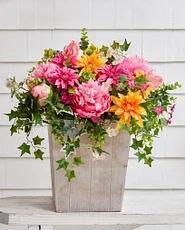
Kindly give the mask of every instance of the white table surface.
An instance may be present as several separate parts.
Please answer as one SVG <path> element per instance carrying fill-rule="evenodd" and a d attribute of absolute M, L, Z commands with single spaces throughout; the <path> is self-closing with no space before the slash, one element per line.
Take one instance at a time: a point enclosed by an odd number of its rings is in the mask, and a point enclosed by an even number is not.
<path fill-rule="evenodd" d="M 106 212 L 66 213 L 55 213 L 53 203 L 51 197 L 13 197 L 0 199 L 0 223 L 8 225 L 39 225 L 43 226 L 66 225 L 164 225 L 169 224 L 167 225 L 185 224 L 185 196 L 179 195 L 180 196 L 172 195 L 164 196 L 136 196 L 125 197 L 124 201 L 123 212 Z"/>

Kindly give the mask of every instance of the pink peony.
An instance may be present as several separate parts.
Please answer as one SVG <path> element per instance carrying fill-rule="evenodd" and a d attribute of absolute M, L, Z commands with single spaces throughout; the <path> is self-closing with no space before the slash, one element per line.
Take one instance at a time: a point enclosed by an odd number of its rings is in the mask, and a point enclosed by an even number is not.
<path fill-rule="evenodd" d="M 49 79 L 47 78 L 53 75 L 53 74 L 55 75 L 58 71 L 59 73 L 59 67 L 56 65 L 52 63 L 48 62 L 44 64 L 41 64 L 43 63 L 37 65 L 35 69 L 30 76 L 32 78 L 40 78 Z"/>
<path fill-rule="evenodd" d="M 127 70 L 131 75 L 135 75 L 137 73 L 135 72 L 143 71 L 145 75 L 151 75 L 153 74 L 153 70 L 150 65 L 146 60 L 141 57 L 135 56 L 131 56 L 133 57 L 128 57 L 123 60 L 122 64 L 122 68 Z"/>
<path fill-rule="evenodd" d="M 151 88 L 155 90 L 156 89 L 160 86 L 163 81 L 162 77 L 158 76 L 148 75 L 150 76 L 146 76 L 146 79 L 150 81 L 146 83 L 151 87 Z"/>
<path fill-rule="evenodd" d="M 101 68 L 99 68 L 97 69 L 98 75 L 98 79 L 96 79 L 100 82 L 104 82 L 108 79 L 111 79 L 112 81 L 112 85 L 116 88 L 119 83 L 119 79 L 121 74 L 125 74 L 125 72 L 123 68 L 122 69 L 122 65 L 118 64 L 113 67 L 112 65 L 106 65 Z"/>
<path fill-rule="evenodd" d="M 79 44 L 77 41 L 72 40 L 69 45 L 64 48 L 64 52 L 65 54 L 74 55 L 78 55 L 80 49 Z"/>
<path fill-rule="evenodd" d="M 72 100 L 73 105 L 72 108 L 73 112 L 78 114 L 80 118 L 90 118 L 93 122 L 98 123 L 100 122 L 100 115 L 109 110 L 111 102 L 111 99 L 108 90 L 106 89 L 96 81 L 95 81 L 91 79 L 86 82 L 87 83 L 81 83 L 76 90 L 76 94 L 73 95 Z"/>
<path fill-rule="evenodd" d="M 71 104 L 72 100 L 71 102 L 71 96 L 68 92 L 68 91 L 64 89 L 64 91 L 63 89 L 60 95 L 61 102 L 64 104 Z"/>
<path fill-rule="evenodd" d="M 50 93 L 50 87 L 44 83 L 42 83 L 42 84 L 34 86 L 31 91 L 31 93 L 35 98 L 38 97 L 39 104 L 42 106 L 45 105 L 45 101 L 48 97 L 48 96 Z"/>
<path fill-rule="evenodd" d="M 52 84 L 57 86 L 57 88 L 66 89 L 70 86 L 74 88 L 79 84 L 78 79 L 79 79 L 79 75 L 75 74 L 75 71 L 72 69 L 65 67 L 59 69 L 61 70 L 55 75 L 51 75 L 48 79 L 50 82 Z"/>

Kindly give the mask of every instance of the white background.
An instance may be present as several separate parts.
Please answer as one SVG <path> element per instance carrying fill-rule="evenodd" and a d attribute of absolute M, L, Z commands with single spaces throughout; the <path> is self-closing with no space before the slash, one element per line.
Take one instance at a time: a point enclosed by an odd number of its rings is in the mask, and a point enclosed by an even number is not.
<path fill-rule="evenodd" d="M 148 60 L 157 71 L 157 75 L 161 75 L 167 83 L 178 81 L 185 87 L 185 0 L 179 0 L 58 0 L 0 0 L 0 118 L 0 197 L 20 195 L 51 195 L 51 190 L 49 160 L 48 155 L 48 147 L 43 162 L 27 156 L 20 158 L 17 148 L 23 142 L 24 135 L 16 135 L 11 138 L 9 132 L 10 124 L 3 114 L 9 112 L 15 101 L 11 102 L 9 91 L 5 86 L 5 81 L 9 74 L 20 80 L 27 76 L 27 70 L 42 56 L 44 48 L 63 49 L 71 40 L 80 38 L 80 29 L 86 27 L 89 31 L 89 36 L 92 42 L 97 45 L 108 44 L 114 39 L 132 41 L 129 55 L 141 55 Z M 185 91 L 182 87 L 174 93 L 178 96 L 177 105 L 172 124 L 161 133 L 161 137 L 155 141 L 154 154 L 156 158 L 151 169 L 138 161 L 131 152 L 130 156 L 126 184 L 126 194 L 132 195 L 147 194 L 185 194 Z M 183 226 L 146 226 L 139 229 L 146 230 L 182 230 Z M 47 131 L 45 127 L 35 129 L 32 135 L 40 134 L 46 138 L 45 144 L 47 148 Z M 11 229 L 0 225 L 0 230 Z"/>

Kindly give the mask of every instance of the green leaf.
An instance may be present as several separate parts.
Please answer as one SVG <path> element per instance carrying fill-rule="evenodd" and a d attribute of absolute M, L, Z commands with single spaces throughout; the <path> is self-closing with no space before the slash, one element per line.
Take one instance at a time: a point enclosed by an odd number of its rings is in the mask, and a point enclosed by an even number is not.
<path fill-rule="evenodd" d="M 67 170 L 65 175 L 68 179 L 68 182 L 70 182 L 72 178 L 75 178 L 76 177 L 75 174 L 74 170 Z"/>
<path fill-rule="evenodd" d="M 142 140 L 138 141 L 137 139 L 133 138 L 132 140 L 133 142 L 131 146 L 129 146 L 135 150 L 138 149 L 138 148 L 143 146 L 143 141 Z"/>
<path fill-rule="evenodd" d="M 120 75 L 119 81 L 122 83 L 125 83 L 123 82 L 127 81 L 127 77 L 125 75 L 121 74 Z"/>
<path fill-rule="evenodd" d="M 9 117 L 9 121 L 10 121 L 15 118 L 17 118 L 17 111 L 11 110 L 10 113 L 4 114 Z"/>
<path fill-rule="evenodd" d="M 129 44 L 126 39 L 125 39 L 123 44 L 121 45 L 120 46 L 121 51 L 127 51 L 130 45 L 131 45 L 131 41 Z"/>
<path fill-rule="evenodd" d="M 85 164 L 84 163 L 81 158 L 81 156 L 79 157 L 74 157 L 73 165 L 74 164 L 78 166 L 78 168 L 81 164 Z"/>
<path fill-rule="evenodd" d="M 36 145 L 41 145 L 41 143 L 44 139 L 45 138 L 40 138 L 38 135 L 32 139 L 35 146 Z"/>
<path fill-rule="evenodd" d="M 62 159 L 56 161 L 58 164 L 58 166 L 57 170 L 61 169 L 62 168 L 65 170 L 67 170 L 69 163 L 64 159 L 66 158 L 62 158 Z"/>
<path fill-rule="evenodd" d="M 103 52 L 105 55 L 106 57 L 107 53 L 107 52 L 109 48 L 108 47 L 103 45 L 100 49 L 100 52 Z"/>
<path fill-rule="evenodd" d="M 141 160 L 145 160 L 146 159 L 146 155 L 139 152 L 137 152 L 133 155 L 136 155 L 138 158 L 139 163 Z"/>
<path fill-rule="evenodd" d="M 119 47 L 119 43 L 114 40 L 112 46 L 111 44 L 112 49 L 118 49 Z"/>
<path fill-rule="evenodd" d="M 26 153 L 31 154 L 30 151 L 30 145 L 29 145 L 24 142 L 21 146 L 18 147 L 19 150 L 21 150 L 21 156 L 25 154 Z"/>
<path fill-rule="evenodd" d="M 15 133 L 17 133 L 17 126 L 13 125 L 12 125 L 10 130 L 11 132 L 11 136 Z"/>
<path fill-rule="evenodd" d="M 160 121 L 160 122 L 163 126 L 167 126 L 167 120 L 165 118 L 161 118 Z"/>
<path fill-rule="evenodd" d="M 160 130 L 158 129 L 160 128 L 156 128 L 154 131 L 154 135 L 157 136 L 158 136 Z"/>
<path fill-rule="evenodd" d="M 93 54 L 96 49 L 96 48 L 97 47 L 92 44 L 93 45 L 89 46 L 87 54 L 90 56 L 92 54 Z"/>
<path fill-rule="evenodd" d="M 152 148 L 154 147 L 145 146 L 144 151 L 145 151 L 147 155 L 152 153 Z"/>
<path fill-rule="evenodd" d="M 144 77 L 146 76 L 141 75 L 143 76 L 136 77 L 135 79 L 137 86 L 141 86 L 140 85 L 145 83 L 149 81 Z"/>
<path fill-rule="evenodd" d="M 147 157 L 144 161 L 144 164 L 146 164 L 150 166 L 151 168 L 153 160 L 150 156 L 148 159 Z"/>
<path fill-rule="evenodd" d="M 39 159 L 38 158 L 42 160 L 43 160 L 43 156 L 44 152 L 39 149 L 38 148 L 35 152 L 34 150 L 35 159 Z"/>
<path fill-rule="evenodd" d="M 74 142 L 74 147 L 76 148 L 80 147 L 80 139 L 78 137 Z"/>

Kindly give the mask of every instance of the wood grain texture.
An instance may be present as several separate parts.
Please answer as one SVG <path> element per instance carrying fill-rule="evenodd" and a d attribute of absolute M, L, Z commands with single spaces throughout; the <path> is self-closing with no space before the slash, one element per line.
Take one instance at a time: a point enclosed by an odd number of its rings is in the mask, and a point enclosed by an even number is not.
<path fill-rule="evenodd" d="M 70 200 L 70 185 L 66 179 L 64 170 L 60 170 L 56 171 L 57 167 L 57 165 L 56 161 L 62 158 L 63 156 L 61 151 L 61 146 L 60 146 L 55 142 L 54 137 L 51 133 L 50 126 L 48 131 L 49 139 L 50 156 L 51 166 L 51 172 L 52 184 L 53 200 L 55 204 L 56 211 L 61 212 L 61 211 L 65 212 L 69 212 L 70 210 L 70 203 L 69 198 Z"/>
<path fill-rule="evenodd" d="M 43 226 L 76 225 L 99 225 L 103 226 L 120 225 L 167 225 L 172 225 L 185 224 L 185 195 L 181 196 L 174 195 L 162 196 L 136 196 L 125 197 L 124 202 L 124 206 L 122 212 L 106 212 L 98 213 L 100 212 L 62 213 L 56 213 L 54 207 L 51 197 L 16 197 L 6 198 L 0 199 L 0 223 L 8 225 L 30 225 L 34 226 L 39 225 Z M 6 214 L 8 216 L 6 224 L 3 217 L 3 216 Z"/>
<path fill-rule="evenodd" d="M 111 138 L 107 137 L 103 149 L 111 154 L 105 156 L 104 160 L 97 160 L 92 157 L 92 151 L 88 150 L 85 145 L 81 144 L 81 147 L 77 149 L 76 156 L 81 156 L 85 164 L 80 167 L 76 172 L 76 178 L 69 183 L 64 175 L 64 170 L 56 171 L 56 160 L 62 158 L 62 152 L 60 151 L 61 147 L 56 144 L 49 128 L 49 142 L 50 146 L 52 183 L 54 200 L 57 212 L 72 212 L 105 211 L 121 211 L 122 207 L 123 194 L 125 183 L 126 171 L 128 160 L 130 137 L 126 131 L 121 132 L 115 137 Z M 85 144 L 89 143 L 88 135 L 81 136 L 81 142 Z"/>

